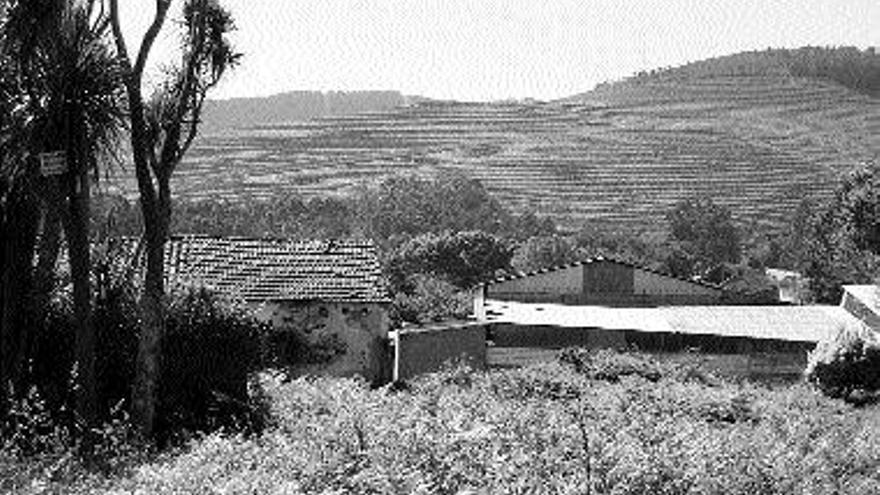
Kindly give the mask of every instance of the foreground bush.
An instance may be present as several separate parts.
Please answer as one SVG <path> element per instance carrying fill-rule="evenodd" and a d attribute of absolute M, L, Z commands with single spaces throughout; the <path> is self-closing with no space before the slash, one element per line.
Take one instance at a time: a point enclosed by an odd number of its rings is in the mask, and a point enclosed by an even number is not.
<path fill-rule="evenodd" d="M 222 427 L 237 429 L 260 429 L 263 420 L 259 414 L 259 405 L 251 403 L 248 386 L 250 375 L 258 370 L 264 362 L 264 350 L 269 328 L 250 316 L 244 308 L 235 305 L 204 289 L 185 291 L 177 296 L 169 308 L 166 331 L 163 342 L 157 429 L 167 433 L 179 431 L 206 431 Z"/>
<path fill-rule="evenodd" d="M 267 328 L 255 320 L 243 309 L 205 290 L 189 290 L 174 295 L 169 306 L 166 333 L 163 338 L 162 374 L 159 385 L 157 430 L 162 442 L 181 432 L 206 431 L 221 427 L 242 430 L 258 429 L 262 426 L 261 405 L 252 400 L 254 390 L 249 389 L 249 376 L 264 366 Z M 71 445 L 82 434 L 81 427 L 72 413 L 74 397 L 72 374 L 75 329 L 69 297 L 62 291 L 52 303 L 42 326 L 35 329 L 31 335 L 34 352 L 29 364 L 29 374 L 26 385 L 5 392 L 19 404 L 39 404 L 41 431 L 62 428 Z M 137 307 L 132 292 L 121 286 L 109 285 L 96 292 L 95 321 L 97 337 L 96 377 L 101 421 L 111 422 L 127 409 L 131 393 L 139 328 Z M 50 450 L 40 442 L 41 435 L 20 435 L 34 424 L 35 418 L 20 407 L 0 416 L 0 442 L 13 438 L 20 452 L 30 455 Z"/>
<path fill-rule="evenodd" d="M 670 374 L 645 378 L 636 373 L 619 374 L 616 380 L 598 379 L 568 364 L 550 363 L 521 369 L 479 374 L 460 367 L 418 379 L 406 391 L 372 390 L 365 382 L 351 379 L 305 378 L 289 382 L 267 375 L 262 380 L 272 400 L 276 425 L 255 438 L 215 433 L 192 443 L 186 453 L 142 466 L 132 477 L 113 482 L 114 493 L 469 493 L 718 494 L 880 494 L 880 417 L 876 410 L 859 409 L 822 397 L 803 385 L 782 389 L 764 389 L 745 384 L 708 386 Z M 601 358 L 613 362 L 613 354 Z"/>
<path fill-rule="evenodd" d="M 849 402 L 860 403 L 873 399 L 873 395 L 880 390 L 880 342 L 874 332 L 866 328 L 852 329 L 846 328 L 840 330 L 832 339 L 819 343 L 816 348 L 810 355 L 805 373 L 808 380 L 813 383 L 823 392 L 830 397 L 841 398 Z"/>

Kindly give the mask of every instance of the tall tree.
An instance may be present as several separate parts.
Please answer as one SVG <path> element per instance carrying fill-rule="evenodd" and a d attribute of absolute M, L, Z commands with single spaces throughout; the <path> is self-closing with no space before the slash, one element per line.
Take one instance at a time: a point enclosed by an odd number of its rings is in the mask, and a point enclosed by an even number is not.
<path fill-rule="evenodd" d="M 131 127 L 130 140 L 144 225 L 146 269 L 141 305 L 142 321 L 132 402 L 133 418 L 145 437 L 152 437 L 155 418 L 156 389 L 159 377 L 160 345 L 165 326 L 164 289 L 164 248 L 169 232 L 171 209 L 170 178 L 196 136 L 203 106 L 207 93 L 217 85 L 228 68 L 236 64 L 240 55 L 234 52 L 226 36 L 234 28 L 232 16 L 215 0 L 185 0 L 183 6 L 183 31 L 181 56 L 176 66 L 167 71 L 167 77 L 159 86 L 149 101 L 144 98 L 144 72 L 152 47 L 166 20 L 173 0 L 156 0 L 154 17 L 141 42 L 138 52 L 131 58 L 121 27 L 118 0 L 109 0 L 110 15 L 117 52 L 123 61 Z"/>
<path fill-rule="evenodd" d="M 706 274 L 724 263 L 738 263 L 741 255 L 740 235 L 728 209 L 714 203 L 709 197 L 696 197 L 680 201 L 666 215 L 670 228 L 671 239 L 676 243 L 675 248 L 681 251 L 681 255 L 693 259 L 695 274 Z"/>
<path fill-rule="evenodd" d="M 806 239 L 802 241 L 803 253 L 799 268 L 810 280 L 810 289 L 817 302 L 828 303 L 838 303 L 842 290 L 842 285 L 847 284 L 876 282 L 876 277 L 880 276 L 880 167 L 875 164 L 865 164 L 844 177 L 827 207 L 814 213 L 808 224 Z"/>
<path fill-rule="evenodd" d="M 26 116 L 15 130 L 25 135 L 23 150 L 25 174 L 31 177 L 30 186 L 43 198 L 44 206 L 40 232 L 41 245 L 33 300 L 45 306 L 59 243 L 59 223 L 63 220 L 70 260 L 76 323 L 76 379 L 77 391 L 76 412 L 86 427 L 97 420 L 97 402 L 95 380 L 95 338 L 92 317 L 90 280 L 89 211 L 90 184 L 98 175 L 99 160 L 113 154 L 124 120 L 119 63 L 109 48 L 109 24 L 106 16 L 90 1 L 32 0 L 11 2 L 2 28 L 2 47 L 15 69 L 23 103 L 19 108 Z M 64 155 L 68 171 L 53 177 L 38 177 L 36 156 L 47 151 L 61 151 Z"/>

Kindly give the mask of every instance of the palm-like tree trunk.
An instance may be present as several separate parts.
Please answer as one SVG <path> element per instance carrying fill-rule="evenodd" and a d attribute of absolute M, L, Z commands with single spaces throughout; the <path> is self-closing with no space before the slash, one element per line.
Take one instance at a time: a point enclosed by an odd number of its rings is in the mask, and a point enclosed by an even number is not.
<path fill-rule="evenodd" d="M 156 406 L 160 373 L 161 341 L 165 328 L 164 291 L 164 240 L 149 240 L 154 233 L 147 233 L 146 252 L 146 271 L 143 294 L 140 301 L 142 320 L 137 359 L 137 367 L 133 392 L 133 418 L 145 439 L 153 437 L 156 420 Z M 145 220 L 145 224 L 156 224 L 155 219 L 152 223 Z"/>
<path fill-rule="evenodd" d="M 145 65 L 153 44 L 164 23 L 172 0 L 156 0 L 155 15 L 134 58 L 129 57 L 119 18 L 118 0 L 110 0 L 110 17 L 118 53 L 127 64 L 126 86 L 131 124 L 131 145 L 143 216 L 146 251 L 146 277 L 141 303 L 142 322 L 133 399 L 133 418 L 145 437 L 152 437 L 154 427 L 161 351 L 160 346 L 165 327 L 164 294 L 164 248 L 167 237 L 171 211 L 170 177 L 195 137 L 206 92 L 218 83 L 226 68 L 234 66 L 240 55 L 233 52 L 224 35 L 232 29 L 232 17 L 214 0 L 188 0 L 183 4 L 186 32 L 181 65 L 157 100 L 146 103 L 142 96 L 142 83 Z"/>
<path fill-rule="evenodd" d="M 84 166 L 76 173 L 72 173 L 69 182 L 69 216 L 67 234 L 73 293 L 74 310 L 77 328 L 75 343 L 76 369 L 76 414 L 83 427 L 88 445 L 90 427 L 95 426 L 98 418 L 95 368 L 96 354 L 95 328 L 92 313 L 90 274 L 91 270 L 89 236 L 89 176 Z"/>
<path fill-rule="evenodd" d="M 121 96 L 121 66 L 108 47 L 106 15 L 94 12 L 95 2 L 80 0 L 17 1 L 2 25 L 2 54 L 14 67 L 18 92 L 29 115 L 24 121 L 32 122 L 18 131 L 31 136 L 25 139 L 29 155 L 50 151 L 65 151 L 69 170 L 58 179 L 48 178 L 45 198 L 47 205 L 35 290 L 42 295 L 51 288 L 51 273 L 58 247 L 57 214 L 66 208 L 66 214 L 61 214 L 69 249 L 76 325 L 76 412 L 86 432 L 96 423 L 98 416 L 95 369 L 95 333 L 92 312 L 90 273 L 89 216 L 90 172 L 97 171 L 98 159 L 118 145 L 116 138 L 124 118 Z M 19 269 L 31 273 L 33 251 L 28 262 Z M 18 299 L 27 300 L 32 291 L 19 291 Z M 49 298 L 41 296 L 33 300 L 45 304 Z M 53 190 L 56 181 L 60 181 L 60 191 Z"/>
<path fill-rule="evenodd" d="M 21 294 L 28 294 L 32 290 L 33 280 L 30 268 L 36 244 L 37 209 L 32 196 L 20 185 L 14 187 L 9 191 L 3 213 L 5 218 L 0 219 L 0 228 L 3 239 L 2 259 L 0 259 L 0 376 L 3 388 L 1 396 L 5 396 L 9 386 L 19 385 L 26 363 L 29 325 L 31 321 L 27 299 Z"/>

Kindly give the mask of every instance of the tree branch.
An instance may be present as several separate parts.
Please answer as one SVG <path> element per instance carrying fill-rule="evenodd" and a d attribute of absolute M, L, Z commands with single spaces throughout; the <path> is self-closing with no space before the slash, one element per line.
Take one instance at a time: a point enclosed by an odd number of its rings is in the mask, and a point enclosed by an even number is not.
<path fill-rule="evenodd" d="M 135 64 L 133 71 L 139 79 L 141 78 L 148 56 L 153 44 L 161 29 L 164 23 L 167 12 L 171 4 L 171 0 L 156 0 L 156 13 L 152 23 L 143 38 Z M 118 0 L 111 0 L 115 3 Z"/>
<path fill-rule="evenodd" d="M 200 122 L 201 111 L 206 97 L 207 91 L 210 87 L 209 86 L 202 89 L 196 97 L 197 100 L 194 104 L 187 134 L 184 142 L 179 151 L 181 157 L 187 152 L 197 134 L 198 126 Z"/>
<path fill-rule="evenodd" d="M 127 67 L 131 72 L 131 64 L 124 38 L 123 36 L 119 19 L 118 0 L 109 0 L 110 18 L 111 25 L 118 54 L 124 61 Z"/>
<path fill-rule="evenodd" d="M 104 0 L 99 1 L 99 9 L 97 15 L 95 17 L 95 21 L 91 29 L 100 36 L 104 36 L 107 28 L 111 23 L 111 19 L 106 10 Z M 89 0 L 88 11 L 89 16 L 91 16 L 94 8 L 94 0 Z"/>

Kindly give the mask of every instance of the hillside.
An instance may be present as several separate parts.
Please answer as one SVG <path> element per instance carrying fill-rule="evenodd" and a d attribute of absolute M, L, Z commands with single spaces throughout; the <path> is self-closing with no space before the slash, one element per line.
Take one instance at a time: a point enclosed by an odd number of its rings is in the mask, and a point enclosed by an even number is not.
<path fill-rule="evenodd" d="M 259 198 L 281 191 L 297 195 L 346 194 L 360 181 L 399 171 L 429 172 L 439 167 L 460 169 L 482 180 L 488 189 L 514 210 L 530 209 L 556 217 L 564 225 L 575 227 L 587 222 L 602 222 L 625 228 L 663 229 L 662 215 L 675 200 L 701 192 L 730 207 L 739 219 L 773 227 L 785 221 L 803 197 L 828 198 L 841 173 L 880 156 L 880 101 L 868 83 L 847 86 L 821 73 L 821 64 L 813 63 L 811 72 L 790 61 L 803 59 L 802 52 L 778 50 L 746 53 L 643 74 L 559 101 L 475 103 L 421 100 L 392 109 L 212 134 L 201 139 L 177 174 L 174 190 L 182 198 L 224 197 L 239 200 Z M 873 64 L 878 57 L 872 53 L 855 51 Z M 871 65 L 860 73 L 871 75 Z"/>
<path fill-rule="evenodd" d="M 396 91 L 357 91 L 351 92 L 333 91 L 329 92 L 311 91 L 295 91 L 265 97 L 237 98 L 222 100 L 208 100 L 205 105 L 203 117 L 203 132 L 210 133 L 239 128 L 246 128 L 264 125 L 303 121 L 326 116 L 351 115 L 367 111 L 377 111 L 391 109 L 405 103 L 405 97 Z"/>

